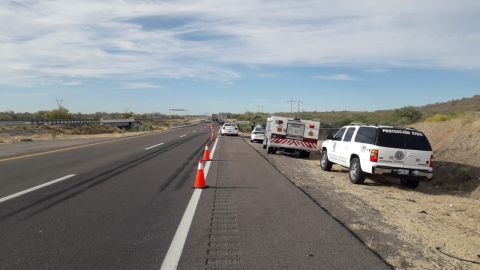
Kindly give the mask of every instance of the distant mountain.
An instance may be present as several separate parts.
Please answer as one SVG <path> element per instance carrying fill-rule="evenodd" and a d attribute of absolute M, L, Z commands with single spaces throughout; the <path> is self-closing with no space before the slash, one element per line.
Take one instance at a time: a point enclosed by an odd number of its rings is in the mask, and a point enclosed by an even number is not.
<path fill-rule="evenodd" d="M 325 127 L 339 127 L 354 122 L 382 124 L 393 125 L 408 125 L 417 122 L 423 121 L 436 114 L 446 115 L 446 119 L 460 117 L 466 113 L 475 111 L 480 112 L 480 94 L 473 97 L 414 107 L 408 106 L 401 108 L 386 110 L 379 110 L 371 112 L 359 111 L 342 111 L 320 112 L 302 112 L 295 115 L 303 119 L 320 119 Z M 291 113 L 281 113 L 274 113 L 281 116 L 287 116 L 292 117 Z"/>

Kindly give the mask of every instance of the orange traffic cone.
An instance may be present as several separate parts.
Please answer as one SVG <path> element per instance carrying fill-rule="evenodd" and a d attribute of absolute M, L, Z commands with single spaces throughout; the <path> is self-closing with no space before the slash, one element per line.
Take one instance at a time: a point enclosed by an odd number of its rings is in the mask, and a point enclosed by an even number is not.
<path fill-rule="evenodd" d="M 194 188 L 203 189 L 207 187 L 206 185 L 204 173 L 202 159 L 199 159 L 198 167 L 196 175 L 194 184 Z"/>
<path fill-rule="evenodd" d="M 208 145 L 207 143 L 205 146 L 205 148 L 203 160 L 205 161 L 209 161 L 211 160 L 210 157 Z"/>

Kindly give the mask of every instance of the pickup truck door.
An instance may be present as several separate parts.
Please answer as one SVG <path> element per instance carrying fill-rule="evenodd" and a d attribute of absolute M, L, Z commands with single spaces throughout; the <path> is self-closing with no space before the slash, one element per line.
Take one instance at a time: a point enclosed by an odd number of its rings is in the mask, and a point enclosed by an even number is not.
<path fill-rule="evenodd" d="M 350 158 L 352 151 L 352 145 L 351 141 L 356 128 L 354 127 L 349 127 L 346 131 L 341 143 L 342 144 L 341 151 L 341 156 L 342 162 L 345 166 L 349 166 L 350 164 Z"/>
<path fill-rule="evenodd" d="M 341 153 L 343 152 L 342 147 L 342 139 L 344 134 L 346 130 L 345 126 L 339 130 L 334 136 L 332 140 L 332 146 L 331 151 L 327 152 L 328 154 L 328 158 L 334 162 L 337 163 L 341 163 Z"/>

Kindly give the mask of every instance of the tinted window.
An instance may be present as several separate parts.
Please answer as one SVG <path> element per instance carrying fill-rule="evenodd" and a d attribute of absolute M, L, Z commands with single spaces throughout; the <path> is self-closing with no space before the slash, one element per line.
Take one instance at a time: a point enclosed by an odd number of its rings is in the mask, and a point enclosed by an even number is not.
<path fill-rule="evenodd" d="M 377 145 L 386 147 L 397 148 L 402 148 L 414 150 L 431 151 L 432 149 L 428 140 L 424 134 L 420 132 L 416 131 L 405 130 L 399 129 L 380 129 L 379 134 L 377 140 Z"/>
<path fill-rule="evenodd" d="M 428 140 L 424 134 L 419 132 L 413 131 L 410 133 L 413 135 L 406 135 L 406 147 L 407 149 L 418 150 L 427 151 L 431 151 L 432 149 Z"/>
<path fill-rule="evenodd" d="M 355 138 L 355 142 L 365 143 L 370 144 L 375 144 L 375 141 L 377 132 L 377 128 L 367 127 L 360 127 Z"/>
<path fill-rule="evenodd" d="M 380 146 L 394 148 L 400 148 L 404 149 L 405 147 L 405 135 L 403 134 L 403 130 L 393 129 L 379 129 L 379 132 L 377 138 L 377 145 Z"/>
<path fill-rule="evenodd" d="M 348 128 L 348 129 L 343 140 L 344 141 L 348 142 L 351 141 L 353 134 L 355 130 L 355 128 L 353 127 L 352 127 Z"/>
<path fill-rule="evenodd" d="M 336 140 L 341 140 L 343 136 L 343 135 L 345 132 L 346 128 L 343 128 L 339 130 L 335 135 L 333 139 Z"/>

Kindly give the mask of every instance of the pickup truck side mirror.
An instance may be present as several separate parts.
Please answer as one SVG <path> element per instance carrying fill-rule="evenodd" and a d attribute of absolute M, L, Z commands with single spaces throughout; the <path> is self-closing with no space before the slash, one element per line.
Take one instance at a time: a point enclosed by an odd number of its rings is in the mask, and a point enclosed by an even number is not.
<path fill-rule="evenodd" d="M 333 140 L 333 135 L 329 134 L 328 136 L 327 134 L 327 138 L 326 136 L 327 140 Z"/>

